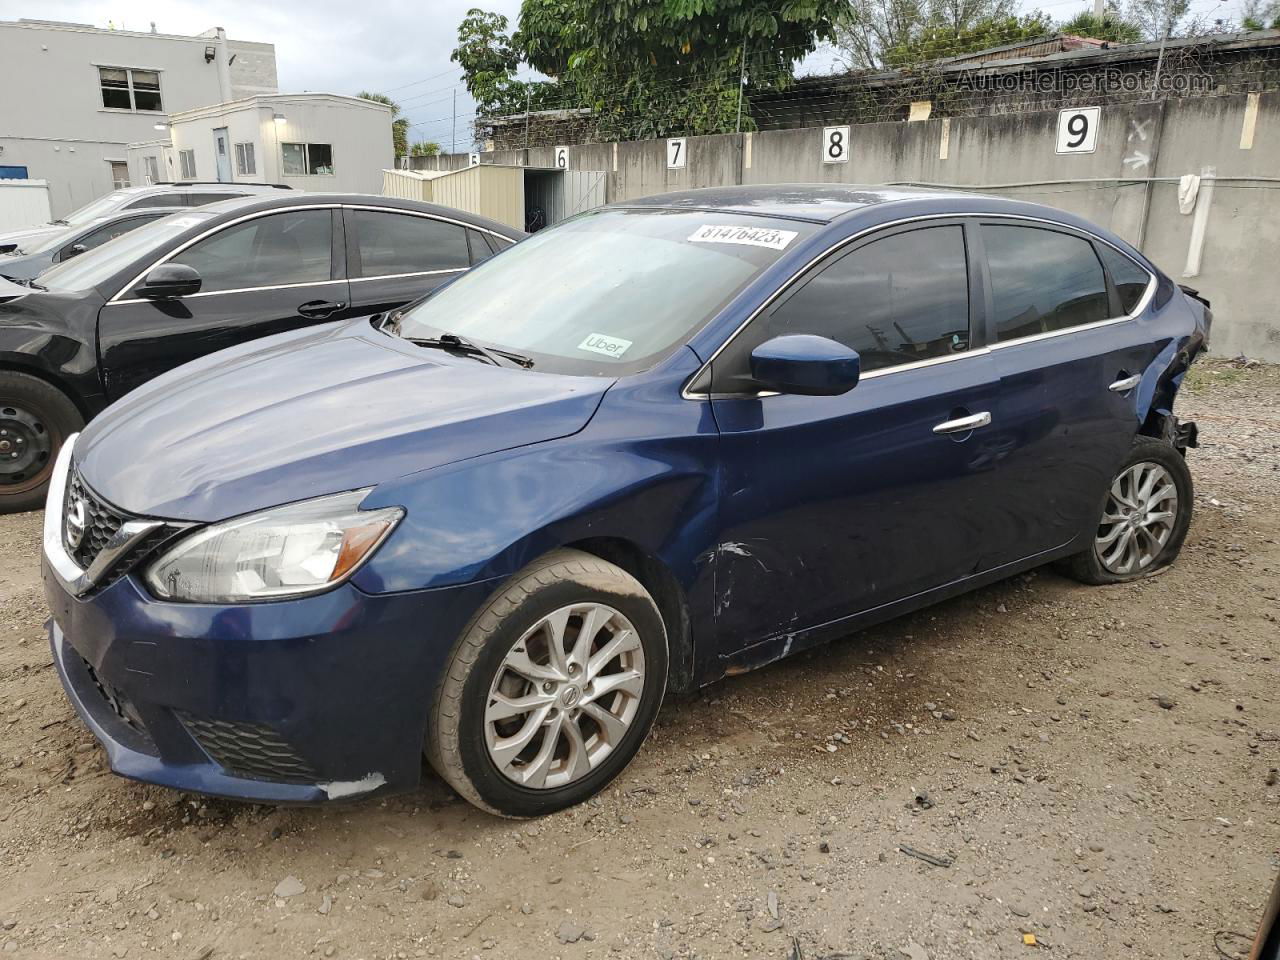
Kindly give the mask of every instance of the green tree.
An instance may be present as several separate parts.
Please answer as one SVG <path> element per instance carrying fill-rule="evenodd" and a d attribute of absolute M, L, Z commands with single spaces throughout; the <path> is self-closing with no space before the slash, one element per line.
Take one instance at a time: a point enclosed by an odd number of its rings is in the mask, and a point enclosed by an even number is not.
<path fill-rule="evenodd" d="M 1113 7 L 1106 10 L 1102 16 L 1097 16 L 1090 11 L 1081 13 L 1059 25 L 1058 32 L 1121 44 L 1136 43 L 1143 39 L 1142 29 L 1138 24 L 1124 18 L 1118 9 Z"/>
<path fill-rule="evenodd" d="M 1053 32 L 1053 22 L 1041 12 L 1024 16 L 1005 15 L 984 18 L 958 29 L 948 24 L 936 23 L 927 25 L 907 39 L 882 53 L 885 65 L 894 68 L 912 67 L 922 63 L 1046 36 Z"/>
<path fill-rule="evenodd" d="M 523 0 L 519 28 L 510 41 L 525 63 L 559 81 L 561 105 L 591 108 L 603 137 L 632 139 L 680 133 L 697 134 L 731 131 L 736 127 L 741 78 L 748 80 L 747 92 L 780 89 L 792 82 L 794 64 L 833 35 L 834 23 L 849 0 L 637 0 L 604 4 L 591 0 Z"/>
<path fill-rule="evenodd" d="M 1241 28 L 1247 30 L 1280 29 L 1280 0 L 1271 0 L 1267 2 L 1263 0 L 1245 0 L 1241 8 Z"/>
<path fill-rule="evenodd" d="M 441 148 L 439 144 L 433 141 L 420 141 L 412 144 L 410 151 L 410 156 L 421 157 L 431 157 L 438 156 L 441 152 Z"/>
<path fill-rule="evenodd" d="M 401 106 L 385 94 L 362 91 L 356 97 L 387 105 L 391 108 L 392 122 L 392 134 L 394 154 L 398 158 L 408 154 L 408 138 L 409 122 L 407 118 L 401 116 Z"/>

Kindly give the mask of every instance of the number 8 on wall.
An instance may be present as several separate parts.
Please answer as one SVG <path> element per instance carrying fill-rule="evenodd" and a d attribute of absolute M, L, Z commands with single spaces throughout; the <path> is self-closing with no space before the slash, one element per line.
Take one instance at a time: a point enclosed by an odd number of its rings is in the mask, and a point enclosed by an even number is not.
<path fill-rule="evenodd" d="M 850 131 L 850 126 L 824 127 L 822 144 L 823 154 L 822 158 L 824 163 L 844 163 L 849 161 Z"/>
<path fill-rule="evenodd" d="M 1079 153 L 1094 153 L 1096 146 L 1100 115 L 1100 107 L 1074 107 L 1060 111 L 1057 130 L 1056 153 L 1060 154 Z"/>

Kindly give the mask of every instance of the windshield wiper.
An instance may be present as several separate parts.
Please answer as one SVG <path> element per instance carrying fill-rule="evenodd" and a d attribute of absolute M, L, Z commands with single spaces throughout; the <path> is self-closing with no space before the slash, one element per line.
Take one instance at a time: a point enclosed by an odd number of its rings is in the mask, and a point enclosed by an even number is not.
<path fill-rule="evenodd" d="M 404 338 L 409 342 L 419 346 L 443 349 L 453 351 L 483 359 L 494 365 L 501 366 L 500 358 L 506 360 L 526 369 L 534 367 L 534 361 L 527 356 L 498 348 L 485 347 L 452 333 L 444 333 L 434 338 Z"/>

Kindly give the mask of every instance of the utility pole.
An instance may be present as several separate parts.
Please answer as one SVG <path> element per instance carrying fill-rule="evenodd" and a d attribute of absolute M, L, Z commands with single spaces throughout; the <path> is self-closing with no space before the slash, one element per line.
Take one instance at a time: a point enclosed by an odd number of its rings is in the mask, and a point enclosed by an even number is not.
<path fill-rule="evenodd" d="M 452 96 L 453 103 L 452 108 L 452 113 L 451 154 L 456 154 L 456 87 Z"/>
<path fill-rule="evenodd" d="M 1102 19 L 1104 15 L 1104 0 L 1094 0 L 1094 6 L 1093 11 L 1095 18 Z"/>
<path fill-rule="evenodd" d="M 1161 35 L 1160 45 L 1152 89 L 1151 99 L 1156 100 L 1159 96 L 1159 84 L 1161 77 L 1166 42 L 1171 31 L 1172 23 L 1172 15 L 1166 17 L 1166 20 Z"/>
<path fill-rule="evenodd" d="M 741 50 L 740 77 L 739 90 L 737 108 L 737 118 L 735 130 L 736 133 L 741 133 L 741 126 L 743 97 L 746 80 L 746 62 L 745 58 L 746 44 L 745 32 Z"/>
<path fill-rule="evenodd" d="M 524 138 L 524 148 L 526 152 L 526 163 L 527 161 L 527 151 L 529 148 L 529 133 L 530 117 L 531 95 L 531 88 L 526 85 L 526 110 Z"/>

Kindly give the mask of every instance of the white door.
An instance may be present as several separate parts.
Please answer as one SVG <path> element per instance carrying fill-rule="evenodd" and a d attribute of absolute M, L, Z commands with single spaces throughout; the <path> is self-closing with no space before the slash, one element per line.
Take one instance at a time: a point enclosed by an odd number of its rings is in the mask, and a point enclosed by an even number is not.
<path fill-rule="evenodd" d="M 227 128 L 219 128 L 214 131 L 217 181 L 222 182 L 230 182 L 232 178 L 232 172 L 229 149 Z"/>

